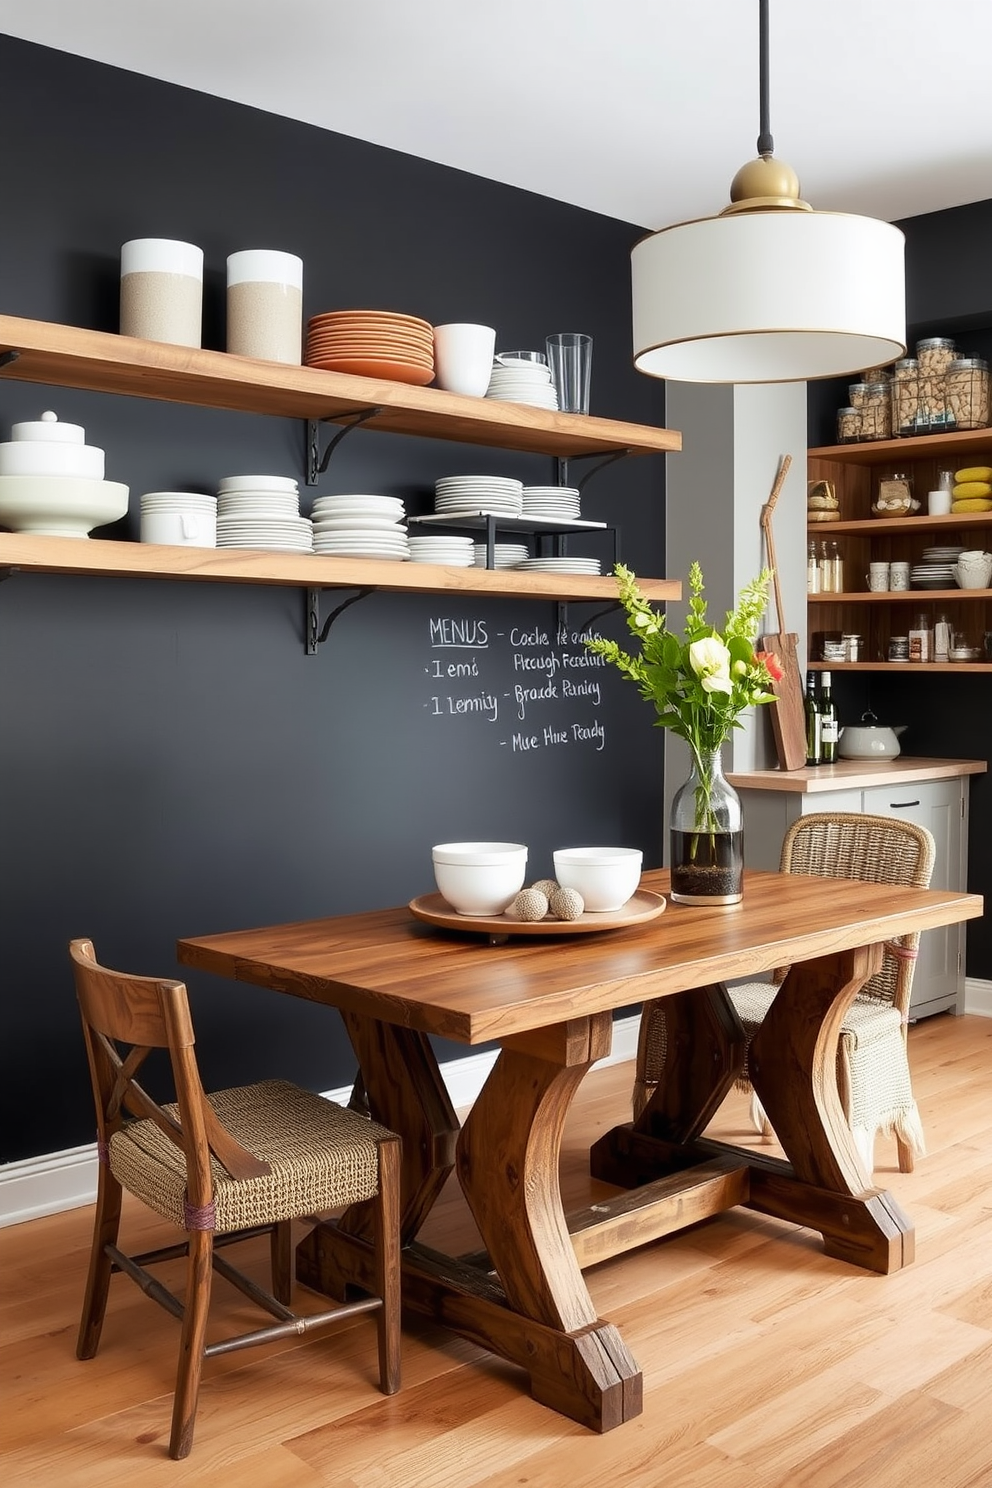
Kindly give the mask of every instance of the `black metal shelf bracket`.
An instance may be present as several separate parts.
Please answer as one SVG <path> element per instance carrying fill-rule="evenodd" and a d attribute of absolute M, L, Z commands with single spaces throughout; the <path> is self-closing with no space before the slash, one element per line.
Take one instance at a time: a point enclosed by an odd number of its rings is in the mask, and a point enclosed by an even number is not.
<path fill-rule="evenodd" d="M 20 352 L 15 349 L 8 349 L 0 353 L 0 370 L 11 364 L 19 358 Z"/>
<path fill-rule="evenodd" d="M 581 492 L 591 478 L 609 465 L 633 455 L 634 451 L 628 447 L 602 455 L 592 454 L 572 456 L 571 459 L 595 459 L 599 462 L 589 469 L 574 483 L 569 480 L 569 458 L 556 457 L 556 484 L 564 486 L 572 486 Z"/>
<path fill-rule="evenodd" d="M 320 588 L 312 587 L 306 589 L 304 594 L 305 608 L 305 654 L 310 656 L 317 655 L 318 646 L 327 640 L 330 629 L 335 620 L 349 607 L 374 592 L 374 588 L 368 587 L 360 589 L 334 608 L 321 626 L 320 615 Z"/>
<path fill-rule="evenodd" d="M 348 412 L 333 419 L 310 419 L 306 421 L 306 448 L 305 452 L 306 484 L 312 487 L 318 483 L 319 476 L 325 472 L 334 451 L 347 434 L 383 412 L 382 407 L 369 407 Z M 329 442 L 322 456 L 320 450 L 320 430 L 323 423 L 339 423 L 341 418 L 351 418 L 351 422 L 343 425 Z"/>
<path fill-rule="evenodd" d="M 563 638 L 567 635 L 568 625 L 568 601 L 557 603 L 557 633 L 559 640 L 559 644 L 563 643 Z M 604 616 L 613 612 L 621 607 L 619 600 L 615 600 L 598 611 L 583 624 L 582 629 L 587 630 Z M 592 601 L 573 601 L 573 603 L 587 603 Z"/>

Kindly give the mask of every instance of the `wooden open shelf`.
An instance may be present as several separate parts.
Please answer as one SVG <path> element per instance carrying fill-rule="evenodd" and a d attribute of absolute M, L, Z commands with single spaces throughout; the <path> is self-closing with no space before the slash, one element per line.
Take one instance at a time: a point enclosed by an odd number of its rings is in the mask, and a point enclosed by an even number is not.
<path fill-rule="evenodd" d="M 366 588 L 407 593 L 445 593 L 467 596 L 609 602 L 618 596 L 613 576 L 562 575 L 509 569 L 491 570 L 241 549 L 219 549 L 0 533 L 0 568 L 36 572 L 261 584 L 315 588 Z M 681 598 L 681 585 L 676 581 L 646 579 L 638 581 L 644 595 L 657 603 Z"/>
<path fill-rule="evenodd" d="M 961 464 L 963 459 L 972 462 L 974 456 L 982 456 L 980 463 L 992 465 L 992 427 L 974 430 L 874 441 L 865 441 L 812 448 L 808 452 L 810 458 L 860 466 L 900 466 L 918 460 L 938 461 L 949 468 Z"/>
<path fill-rule="evenodd" d="M 363 428 L 568 458 L 619 451 L 638 455 L 679 451 L 682 437 L 676 431 L 472 397 L 393 382 L 248 359 L 221 352 L 182 347 L 51 323 L 0 315 L 0 351 L 16 351 L 18 356 L 0 371 L 4 378 L 270 415 L 348 423 L 367 409 L 378 409 Z"/>

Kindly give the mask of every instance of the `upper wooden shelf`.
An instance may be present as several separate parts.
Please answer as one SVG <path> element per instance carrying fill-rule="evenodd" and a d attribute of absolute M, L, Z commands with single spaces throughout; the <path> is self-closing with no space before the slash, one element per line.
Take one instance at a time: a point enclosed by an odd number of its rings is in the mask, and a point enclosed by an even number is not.
<path fill-rule="evenodd" d="M 0 351 L 15 351 L 18 356 L 4 367 L 0 377 L 187 404 L 271 415 L 346 423 L 369 408 L 380 410 L 363 424 L 364 428 L 568 458 L 625 450 L 633 454 L 665 453 L 681 449 L 681 434 L 664 429 L 454 394 L 435 389 L 249 359 L 215 351 L 180 347 L 102 332 L 0 315 Z"/>
<path fill-rule="evenodd" d="M 810 537 L 826 539 L 834 535 L 910 533 L 914 531 L 938 531 L 944 529 L 974 528 L 992 524 L 992 512 L 963 512 L 939 516 L 931 516 L 927 514 L 881 518 L 853 519 L 809 524 L 808 533 Z"/>
<path fill-rule="evenodd" d="M 961 463 L 962 458 L 982 455 L 982 463 L 992 464 L 992 427 L 975 430 L 878 441 L 868 441 L 812 448 L 808 452 L 809 457 L 843 464 L 896 466 L 908 461 L 922 459 L 947 460 L 949 468 Z"/>
<path fill-rule="evenodd" d="M 87 538 L 82 539 L 0 533 L 0 568 L 55 573 L 213 581 L 319 588 L 369 588 L 396 592 L 439 593 L 477 597 L 510 597 L 564 602 L 585 600 L 609 602 L 618 596 L 613 576 L 571 576 L 507 569 L 491 570 L 241 549 L 214 549 L 137 543 Z M 676 580 L 638 579 L 644 595 L 657 603 L 681 598 L 681 585 Z"/>

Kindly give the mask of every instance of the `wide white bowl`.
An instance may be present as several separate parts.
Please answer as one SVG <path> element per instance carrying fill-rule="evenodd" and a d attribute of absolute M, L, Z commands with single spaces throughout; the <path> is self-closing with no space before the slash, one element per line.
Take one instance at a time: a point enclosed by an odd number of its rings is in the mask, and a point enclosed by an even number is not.
<path fill-rule="evenodd" d="M 527 846 L 519 844 L 492 842 L 441 843 L 432 849 L 435 879 L 439 892 L 458 914 L 473 916 L 489 916 L 503 913 L 523 886 L 527 860 Z"/>
<path fill-rule="evenodd" d="M 605 847 L 580 847 L 553 851 L 555 878 L 562 887 L 575 889 L 582 897 L 585 910 L 593 913 L 618 911 L 634 895 L 640 880 L 643 857 L 641 849 Z"/>
<path fill-rule="evenodd" d="M 67 442 L 19 439 L 0 444 L 0 476 L 76 477 L 89 480 L 102 481 L 105 473 L 105 452 L 99 447 Z"/>
<path fill-rule="evenodd" d="M 75 537 L 86 537 L 93 528 L 119 520 L 128 510 L 129 486 L 120 483 L 69 477 L 22 476 L 0 476 L 0 525 L 15 532 Z"/>
<path fill-rule="evenodd" d="M 218 491 L 224 493 L 261 491 L 266 492 L 282 492 L 294 494 L 298 491 L 298 483 L 295 478 L 267 475 L 244 475 L 221 478 L 218 482 Z"/>

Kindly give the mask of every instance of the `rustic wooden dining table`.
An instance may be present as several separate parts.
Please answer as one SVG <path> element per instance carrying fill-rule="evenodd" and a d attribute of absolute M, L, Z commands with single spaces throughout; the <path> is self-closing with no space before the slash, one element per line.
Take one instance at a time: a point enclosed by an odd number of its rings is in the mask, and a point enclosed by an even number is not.
<path fill-rule="evenodd" d="M 669 903 L 658 919 L 615 930 L 505 940 L 424 924 L 407 907 L 182 939 L 177 954 L 185 965 L 339 1008 L 355 1050 L 370 1111 L 403 1136 L 403 1303 L 527 1370 L 534 1398 L 593 1429 L 604 1432 L 641 1413 L 642 1374 L 615 1326 L 597 1316 L 582 1269 L 740 1204 L 821 1233 L 827 1254 L 880 1273 L 895 1271 L 913 1259 L 913 1225 L 891 1195 L 873 1185 L 845 1123 L 836 1086 L 836 1046 L 843 1015 L 865 979 L 879 967 L 885 940 L 979 916 L 984 905 L 978 895 L 748 871 L 741 906 L 710 909 Z M 566 1112 L 588 1068 L 610 1052 L 614 1009 L 665 997 L 669 1056 L 664 1080 L 636 1124 L 620 1119 L 591 1152 L 592 1172 L 618 1187 L 617 1196 L 565 1216 L 557 1165 Z M 706 1140 L 704 1130 L 741 1069 L 745 1038 L 723 984 L 791 967 L 752 1046 L 751 1077 L 787 1157 L 783 1159 Z M 297 1275 L 303 1282 L 335 1296 L 372 1283 L 369 1206 L 359 1206 L 318 1224 L 297 1250 Z M 429 1036 L 470 1044 L 499 1043 L 498 1059 L 462 1125 L 451 1106 Z M 485 1246 L 472 1256 L 449 1256 L 416 1239 L 453 1166 Z M 644 874 L 641 890 L 666 894 L 669 876 L 660 870 Z"/>

